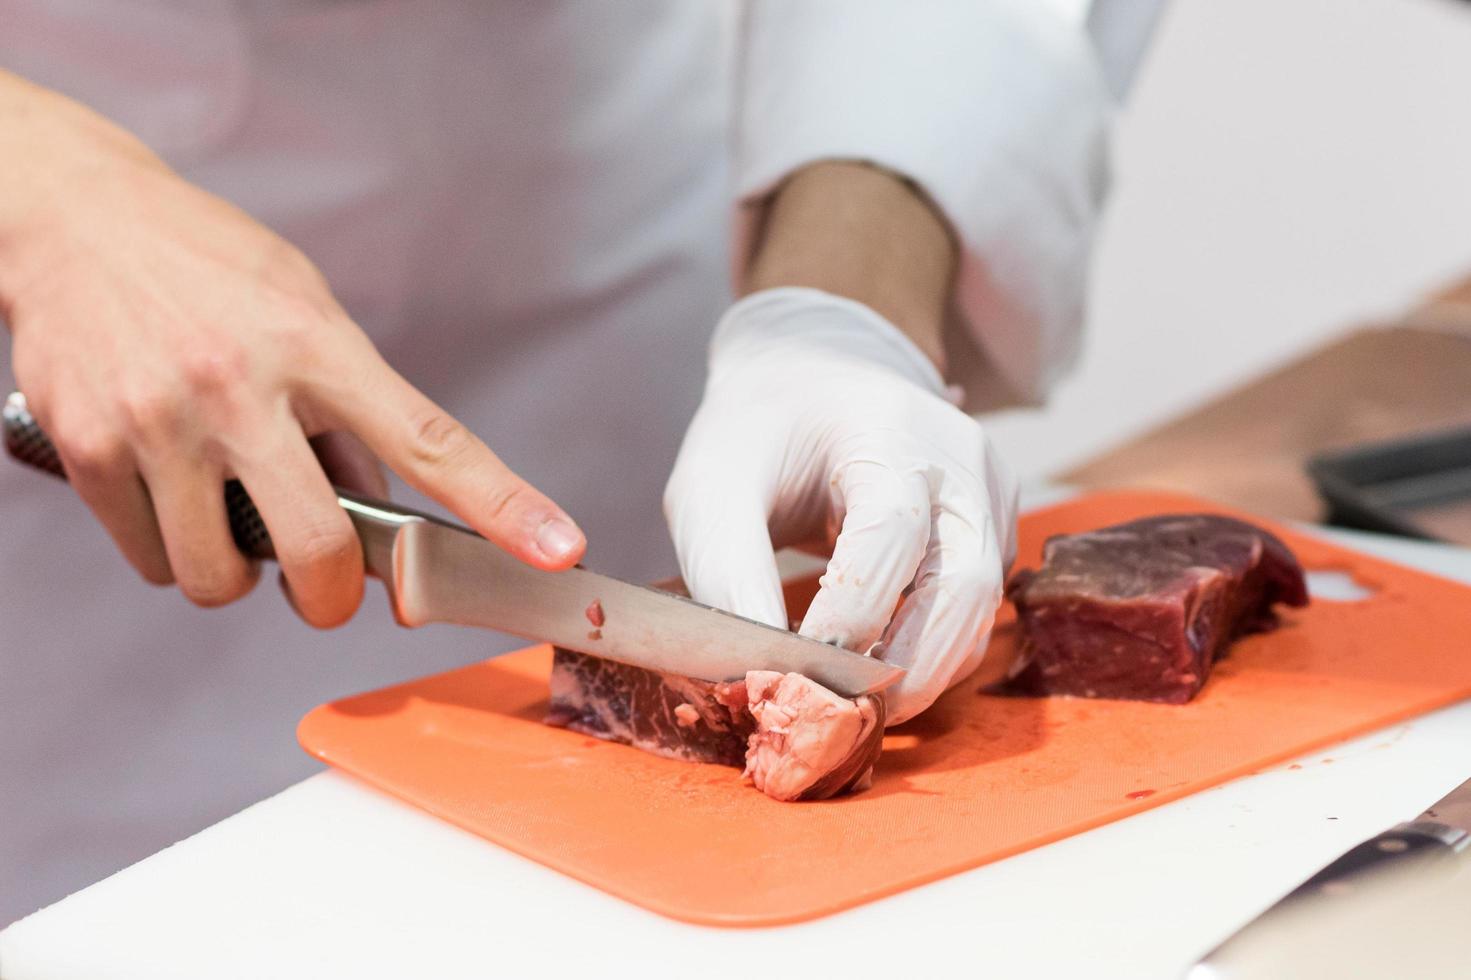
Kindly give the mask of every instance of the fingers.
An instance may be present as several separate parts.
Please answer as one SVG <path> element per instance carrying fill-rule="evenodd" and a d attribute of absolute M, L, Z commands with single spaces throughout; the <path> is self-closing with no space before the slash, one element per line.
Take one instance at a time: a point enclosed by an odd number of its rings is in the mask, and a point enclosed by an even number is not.
<path fill-rule="evenodd" d="M 953 682 L 968 675 L 980 662 L 1002 594 L 1002 560 L 989 514 L 983 513 L 971 521 L 944 507 L 937 514 L 928 547 L 916 575 L 914 588 L 904 601 L 885 634 L 882 647 L 883 660 L 907 668 L 907 675 L 885 693 L 888 725 L 902 723 L 929 707 Z"/>
<path fill-rule="evenodd" d="M 844 514 L 832 556 L 800 629 L 801 634 L 862 653 L 879 640 L 906 588 L 913 581 L 930 539 L 930 489 L 922 473 L 902 472 L 882 464 L 861 460 L 849 463 L 838 472 L 834 486 L 835 510 Z"/>
<path fill-rule="evenodd" d="M 359 606 L 363 595 L 363 560 L 361 546 L 350 521 L 303 434 L 289 418 L 270 430 L 279 434 L 257 463 L 238 467 L 238 473 L 268 528 L 293 609 L 308 623 L 319 628 L 332 628 L 348 621 Z"/>
<path fill-rule="evenodd" d="M 789 627 L 785 601 L 767 525 L 767 516 L 756 495 L 733 490 L 729 484 L 717 486 L 715 480 L 691 480 L 677 466 L 665 493 L 664 508 L 686 586 L 696 601 L 783 629 Z"/>
<path fill-rule="evenodd" d="M 228 524 L 223 493 L 224 476 L 217 467 L 195 459 L 171 456 L 143 463 L 143 476 L 149 490 L 169 561 L 180 590 L 195 604 L 211 608 L 226 604 L 248 593 L 256 581 L 259 569 L 236 549 Z"/>
<path fill-rule="evenodd" d="M 558 506 L 513 472 L 473 433 L 402 379 L 373 352 L 365 383 L 338 387 L 330 396 L 329 408 L 342 426 L 356 432 L 376 455 L 414 487 L 444 505 L 488 539 L 528 564 L 553 571 L 573 566 L 582 556 L 587 545 L 581 530 Z"/>
<path fill-rule="evenodd" d="M 120 439 L 95 434 L 86 436 L 58 436 L 54 441 L 72 486 L 102 524 L 126 559 L 145 580 L 158 585 L 171 584 L 173 576 L 151 500 L 134 464 L 130 451 Z"/>

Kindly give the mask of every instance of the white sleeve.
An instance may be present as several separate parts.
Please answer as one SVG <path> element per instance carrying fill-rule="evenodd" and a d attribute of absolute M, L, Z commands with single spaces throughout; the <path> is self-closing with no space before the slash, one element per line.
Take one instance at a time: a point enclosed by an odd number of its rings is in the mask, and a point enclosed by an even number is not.
<path fill-rule="evenodd" d="M 951 224 L 963 251 L 956 281 L 949 346 L 951 380 L 965 389 L 967 409 L 1038 401 L 1074 358 L 1078 346 L 1089 249 L 1106 182 L 1106 135 L 1111 109 L 1107 88 L 1083 29 L 1038 0 L 747 0 L 739 38 L 734 144 L 738 202 L 733 260 L 741 269 L 749 259 L 756 204 L 802 166 L 824 159 L 863 160 L 896 172 L 917 183 Z"/>

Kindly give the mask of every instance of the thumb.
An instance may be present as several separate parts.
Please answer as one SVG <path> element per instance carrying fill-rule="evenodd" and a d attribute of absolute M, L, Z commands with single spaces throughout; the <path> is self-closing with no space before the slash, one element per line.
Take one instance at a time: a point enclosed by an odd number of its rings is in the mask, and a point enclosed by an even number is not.
<path fill-rule="evenodd" d="M 732 494 L 726 485 L 718 489 L 684 479 L 677 470 L 666 489 L 664 507 L 684 581 L 695 601 L 785 630 L 789 625 L 782 588 L 764 510 L 753 494 Z"/>

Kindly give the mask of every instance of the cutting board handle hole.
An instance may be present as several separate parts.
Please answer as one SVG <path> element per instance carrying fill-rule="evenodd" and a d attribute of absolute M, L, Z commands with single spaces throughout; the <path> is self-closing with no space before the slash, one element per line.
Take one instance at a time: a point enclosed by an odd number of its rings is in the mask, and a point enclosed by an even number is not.
<path fill-rule="evenodd" d="M 1351 572 L 1343 569 L 1314 569 L 1306 571 L 1306 577 L 1309 593 L 1312 599 L 1340 602 L 1357 602 L 1371 598 L 1378 591 L 1375 586 L 1355 578 Z"/>

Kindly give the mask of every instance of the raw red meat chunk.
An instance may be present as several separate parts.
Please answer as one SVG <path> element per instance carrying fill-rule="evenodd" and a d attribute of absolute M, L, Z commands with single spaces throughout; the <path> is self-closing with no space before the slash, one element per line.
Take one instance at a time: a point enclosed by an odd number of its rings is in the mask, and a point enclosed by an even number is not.
<path fill-rule="evenodd" d="M 884 712 L 880 697 L 843 698 L 802 675 L 752 670 L 740 681 L 713 683 L 646 670 L 559 648 L 554 655 L 548 723 L 672 758 L 744 767 L 743 777 L 768 795 L 780 800 L 821 799 L 866 787 L 882 746 Z"/>
<path fill-rule="evenodd" d="M 1178 704 L 1189 701 L 1204 686 L 1212 665 L 1239 635 L 1276 626 L 1275 603 L 1301 607 L 1309 602 L 1303 572 L 1295 557 L 1277 537 L 1245 522 L 1216 515 L 1186 514 L 1153 517 L 1076 535 L 1057 536 L 1045 542 L 1042 568 L 1017 572 L 1006 588 L 1018 611 L 1024 667 L 1012 685 L 1029 693 L 1143 700 Z"/>

